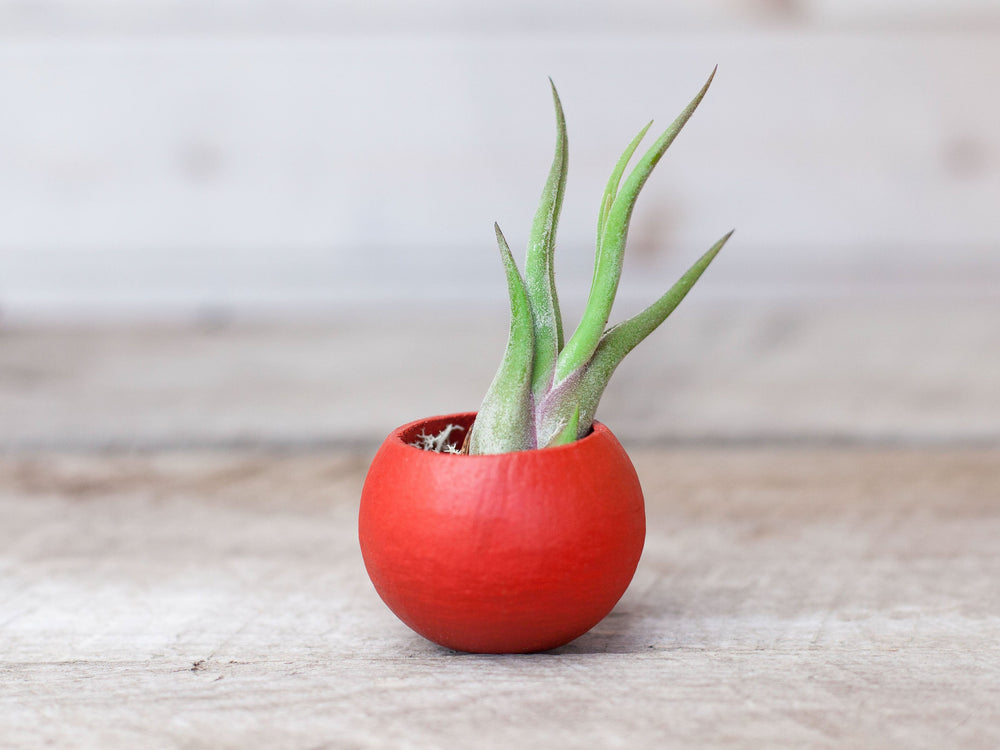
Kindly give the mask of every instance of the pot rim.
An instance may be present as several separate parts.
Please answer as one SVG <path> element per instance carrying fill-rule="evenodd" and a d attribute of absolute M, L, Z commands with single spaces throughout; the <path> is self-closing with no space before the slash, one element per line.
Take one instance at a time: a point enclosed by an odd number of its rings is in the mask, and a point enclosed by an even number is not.
<path fill-rule="evenodd" d="M 517 454 L 537 454 L 571 450 L 600 439 L 606 435 L 613 436 L 609 428 L 599 421 L 594 420 L 591 431 L 584 437 L 563 445 L 506 452 L 507 453 L 477 455 L 446 453 L 426 450 L 410 444 L 403 436 L 430 422 L 457 423 L 468 423 L 470 428 L 479 412 L 473 411 L 425 417 L 399 426 L 391 432 L 388 440 L 424 455 L 443 456 L 452 459 L 495 459 L 499 456 L 505 456 Z"/>

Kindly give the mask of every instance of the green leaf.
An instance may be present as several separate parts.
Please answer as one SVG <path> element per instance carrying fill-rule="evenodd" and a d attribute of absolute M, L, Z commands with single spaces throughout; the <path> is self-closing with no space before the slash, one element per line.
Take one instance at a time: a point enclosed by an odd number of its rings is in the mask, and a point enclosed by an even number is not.
<path fill-rule="evenodd" d="M 526 288 L 534 320 L 535 352 L 532 380 L 535 393 L 540 396 L 550 385 L 558 354 L 563 345 L 563 328 L 555 284 L 554 267 L 554 251 L 557 228 L 565 190 L 568 158 L 568 145 L 564 114 L 556 88 L 550 79 L 556 115 L 557 137 L 555 152 L 549 173 L 530 232 L 525 269 Z"/>
<path fill-rule="evenodd" d="M 715 70 L 696 96 L 646 153 L 632 171 L 614 200 L 602 225 L 602 234 L 599 240 L 594 275 L 586 307 L 578 327 L 558 357 L 555 375 L 556 383 L 587 363 L 594 354 L 608 322 L 620 279 L 629 224 L 638 195 L 652 171 L 697 108 L 711 84 L 715 74 Z"/>
<path fill-rule="evenodd" d="M 567 444 L 571 443 L 577 439 L 577 435 L 580 416 L 580 407 L 577 405 L 572 414 L 558 434 L 547 443 L 546 447 L 550 447 Z"/>
<path fill-rule="evenodd" d="M 506 273 L 511 312 L 509 335 L 503 359 L 480 408 L 469 438 L 469 454 L 491 454 L 527 450 L 536 447 L 531 394 L 531 376 L 534 354 L 534 337 L 532 315 L 525 286 L 507 243 L 498 225 L 494 227 Z"/>
<path fill-rule="evenodd" d="M 546 402 L 546 408 L 553 414 L 565 414 L 572 408 L 579 408 L 579 433 L 589 430 L 602 396 L 614 371 L 628 353 L 663 322 L 679 304 L 734 232 L 729 232 L 701 257 L 692 266 L 671 289 L 656 302 L 641 313 L 607 331 L 604 335 L 594 355 L 588 363 L 570 375 L 564 382 L 566 387 Z"/>
<path fill-rule="evenodd" d="M 591 366 L 597 372 L 607 372 L 606 380 L 626 355 L 665 321 L 684 298 L 728 241 L 734 232 L 730 231 L 701 256 L 664 295 L 642 312 L 626 321 L 614 326 L 605 333 L 592 359 Z"/>
<path fill-rule="evenodd" d="M 597 246 L 599 251 L 604 232 L 604 228 L 609 212 L 617 195 L 621 178 L 636 149 L 652 125 L 651 120 L 632 140 L 618 161 L 610 176 L 603 195 L 599 213 L 597 237 Z M 599 261 L 595 266 L 599 266 Z"/>

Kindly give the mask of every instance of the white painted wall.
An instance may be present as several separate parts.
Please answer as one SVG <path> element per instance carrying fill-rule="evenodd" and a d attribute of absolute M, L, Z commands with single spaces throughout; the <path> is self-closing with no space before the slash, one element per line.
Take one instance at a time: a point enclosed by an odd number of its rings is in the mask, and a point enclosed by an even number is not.
<path fill-rule="evenodd" d="M 225 2 L 208 5 L 180 0 L 38 0 L 30 4 L 3 0 L 0 17 L 0 309 L 12 316 L 183 316 L 203 309 L 295 314 L 386 301 L 499 302 L 504 292 L 490 226 L 498 219 L 513 243 L 523 246 L 555 138 L 546 75 L 559 85 L 570 130 L 570 177 L 558 261 L 567 297 L 579 299 L 589 278 L 596 204 L 607 173 L 630 136 L 651 116 L 664 128 L 718 62 L 721 70 L 710 95 L 646 188 L 636 213 L 622 295 L 646 300 L 666 286 L 687 262 L 733 225 L 739 233 L 700 294 L 731 296 L 895 294 L 997 295 L 1000 271 L 1000 2 L 727 0 L 606 4 L 558 2 L 461 3 L 455 0 L 415 3 Z"/>

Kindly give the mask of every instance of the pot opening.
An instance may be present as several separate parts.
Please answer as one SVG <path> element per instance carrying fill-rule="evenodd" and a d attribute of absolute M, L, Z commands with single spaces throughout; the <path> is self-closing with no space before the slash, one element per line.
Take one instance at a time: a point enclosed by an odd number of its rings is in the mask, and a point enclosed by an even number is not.
<path fill-rule="evenodd" d="M 454 414 L 432 417 L 405 425 L 397 434 L 398 439 L 403 443 L 416 449 L 431 452 L 454 453 L 460 450 L 475 420 L 476 412 Z M 589 439 L 597 430 L 606 430 L 607 428 L 595 421 L 586 435 L 567 445 L 540 449 L 543 450 L 559 450 Z M 443 435 L 447 444 L 437 448 L 428 446 L 434 439 Z"/>
<path fill-rule="evenodd" d="M 431 438 L 444 435 L 449 444 L 460 450 L 467 435 L 475 420 L 475 413 L 464 413 L 430 418 L 412 423 L 404 428 L 399 435 L 399 439 L 404 443 L 421 450 L 436 450 L 432 448 L 426 448 L 421 445 Z M 454 452 L 446 450 L 438 450 L 435 452 Z"/>

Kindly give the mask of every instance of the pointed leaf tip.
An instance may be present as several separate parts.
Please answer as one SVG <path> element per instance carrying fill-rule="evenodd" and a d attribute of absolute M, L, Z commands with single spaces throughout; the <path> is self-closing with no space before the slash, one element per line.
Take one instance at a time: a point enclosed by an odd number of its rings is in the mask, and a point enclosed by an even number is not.
<path fill-rule="evenodd" d="M 561 102 L 558 91 L 556 85 L 551 77 L 549 77 L 548 80 L 550 84 L 552 95 L 557 104 L 561 110 Z"/>
<path fill-rule="evenodd" d="M 621 276 L 624 250 L 633 209 L 639 194 L 656 165 L 701 103 L 715 75 L 714 69 L 712 74 L 696 95 L 639 161 L 618 191 L 619 166 L 623 171 L 638 142 L 634 140 L 613 173 L 601 205 L 598 223 L 598 246 L 590 291 L 585 309 L 577 328 L 559 355 L 556 370 L 556 379 L 561 380 L 586 363 L 593 355 L 605 330 Z"/>
<path fill-rule="evenodd" d="M 496 221 L 494 226 L 499 250 L 506 273 L 511 312 L 510 326 L 507 345 L 503 359 L 483 401 L 469 439 L 469 453 L 474 455 L 490 453 L 500 453 L 535 448 L 533 422 L 530 412 L 530 373 L 532 368 L 534 343 L 531 311 L 524 284 L 499 225 Z"/>
<path fill-rule="evenodd" d="M 556 123 L 556 138 L 555 151 L 546 182 L 531 226 L 525 264 L 525 282 L 532 311 L 535 330 L 536 357 L 534 361 L 533 388 L 540 394 L 548 386 L 558 353 L 563 345 L 563 327 L 555 282 L 554 255 L 556 236 L 566 183 L 568 148 L 565 118 L 561 102 L 554 83 L 550 78 Z"/>

